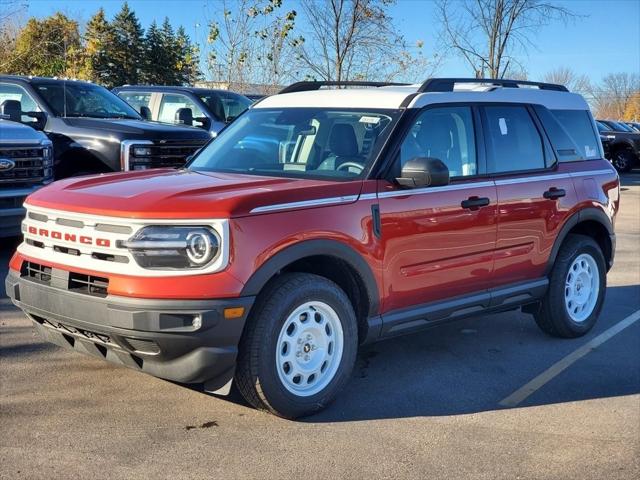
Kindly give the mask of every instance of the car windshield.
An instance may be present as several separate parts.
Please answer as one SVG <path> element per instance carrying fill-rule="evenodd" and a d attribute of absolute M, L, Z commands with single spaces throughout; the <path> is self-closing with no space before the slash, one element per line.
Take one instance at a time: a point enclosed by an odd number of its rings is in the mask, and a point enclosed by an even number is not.
<path fill-rule="evenodd" d="M 200 99 L 205 103 L 216 117 L 224 121 L 229 121 L 237 117 L 252 104 L 251 100 L 241 95 L 230 92 L 223 92 L 217 91 L 215 92 L 199 94 Z"/>
<path fill-rule="evenodd" d="M 362 110 L 318 108 L 288 108 L 284 109 L 252 109 L 242 115 L 222 132 L 220 136 L 198 155 L 189 166 L 192 170 L 227 172 L 273 176 L 314 177 L 333 179 L 351 179 L 359 177 L 367 170 L 377 147 L 388 135 L 400 112 L 391 110 Z"/>
<path fill-rule="evenodd" d="M 112 93 L 105 88 L 100 86 L 70 81 L 34 83 L 34 87 L 53 111 L 56 116 L 101 118 L 118 118 L 141 119 L 138 113 L 130 106 L 116 95 Z"/>

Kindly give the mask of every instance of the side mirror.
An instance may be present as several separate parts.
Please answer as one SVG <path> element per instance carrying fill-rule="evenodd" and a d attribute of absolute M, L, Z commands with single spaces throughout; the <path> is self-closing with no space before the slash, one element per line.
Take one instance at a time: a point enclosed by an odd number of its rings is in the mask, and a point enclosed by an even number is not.
<path fill-rule="evenodd" d="M 142 105 L 141 107 L 140 105 L 140 114 L 143 118 L 145 120 L 150 121 L 152 116 L 150 108 L 146 106 Z"/>
<path fill-rule="evenodd" d="M 175 116 L 175 120 L 179 123 L 186 125 L 192 126 L 194 121 L 192 110 L 189 108 L 179 108 L 176 112 Z"/>
<path fill-rule="evenodd" d="M 407 188 L 414 188 L 443 186 L 448 185 L 450 180 L 449 171 L 446 165 L 440 159 L 428 157 L 416 157 L 407 161 L 402 168 L 401 177 L 395 179 L 398 184 Z"/>
<path fill-rule="evenodd" d="M 4 100 L 0 106 L 0 112 L 7 118 L 12 121 L 17 122 L 21 122 L 22 113 L 22 109 L 21 102 L 17 100 Z"/>

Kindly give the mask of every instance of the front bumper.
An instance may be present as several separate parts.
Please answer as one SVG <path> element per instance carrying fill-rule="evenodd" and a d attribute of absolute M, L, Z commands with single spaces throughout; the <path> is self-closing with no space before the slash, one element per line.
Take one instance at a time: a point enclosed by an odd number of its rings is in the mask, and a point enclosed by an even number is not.
<path fill-rule="evenodd" d="M 237 355 L 237 348 L 247 315 L 254 301 L 254 296 L 222 300 L 157 300 L 110 296 L 102 298 L 68 290 L 22 277 L 11 269 L 5 281 L 7 294 L 13 302 L 27 314 L 44 339 L 55 344 L 97 357 L 162 378 L 183 383 L 206 383 L 208 391 L 219 389 L 232 379 Z M 224 309 L 244 306 L 244 314 L 241 318 L 224 319 Z"/>
<path fill-rule="evenodd" d="M 25 211 L 23 204 L 27 196 L 34 192 L 43 185 L 32 187 L 28 187 L 0 189 L 0 238 L 6 237 L 17 236 L 21 235 L 21 223 L 25 216 Z"/>

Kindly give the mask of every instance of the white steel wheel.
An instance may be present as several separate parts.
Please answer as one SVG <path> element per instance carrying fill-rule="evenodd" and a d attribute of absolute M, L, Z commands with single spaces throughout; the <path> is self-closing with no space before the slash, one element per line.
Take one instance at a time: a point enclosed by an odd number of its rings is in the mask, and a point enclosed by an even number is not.
<path fill-rule="evenodd" d="M 278 376 L 282 384 L 287 391 L 297 396 L 306 397 L 314 395 L 322 391 L 334 378 L 341 362 L 344 346 L 344 335 L 341 322 L 335 310 L 326 303 L 318 301 L 311 301 L 303 304 L 298 307 L 288 316 L 281 329 L 276 346 L 276 365 Z"/>
<path fill-rule="evenodd" d="M 567 313 L 572 320 L 577 323 L 584 322 L 592 313 L 597 303 L 600 289 L 600 277 L 597 263 L 591 254 L 583 253 L 575 258 L 568 271 L 565 284 L 565 304 Z"/>

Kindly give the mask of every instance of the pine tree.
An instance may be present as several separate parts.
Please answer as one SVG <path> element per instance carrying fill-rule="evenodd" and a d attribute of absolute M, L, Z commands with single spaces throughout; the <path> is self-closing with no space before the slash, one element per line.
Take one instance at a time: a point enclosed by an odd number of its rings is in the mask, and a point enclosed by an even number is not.
<path fill-rule="evenodd" d="M 169 19 L 165 16 L 160 32 L 163 56 L 161 65 L 163 81 L 164 85 L 174 85 L 177 83 L 176 66 L 178 62 L 179 54 L 177 47 L 175 34 L 173 28 L 170 23 Z"/>
<path fill-rule="evenodd" d="M 162 36 L 157 24 L 154 20 L 147 30 L 144 42 L 144 49 L 145 55 L 144 70 L 142 74 L 142 81 L 147 84 L 163 84 L 162 62 L 164 61 L 164 49 Z"/>
<path fill-rule="evenodd" d="M 104 9 L 100 8 L 96 14 L 92 16 L 87 24 L 84 36 L 85 43 L 84 64 L 84 77 L 98 83 L 111 87 L 115 85 L 112 73 L 114 64 L 111 57 L 114 37 L 113 30 L 106 18 Z"/>
<path fill-rule="evenodd" d="M 141 74 L 144 68 L 144 59 L 143 36 L 144 32 L 136 15 L 125 2 L 120 11 L 115 17 L 111 25 L 114 33 L 113 52 L 112 58 L 113 62 L 114 84 L 118 85 L 139 83 Z"/>

